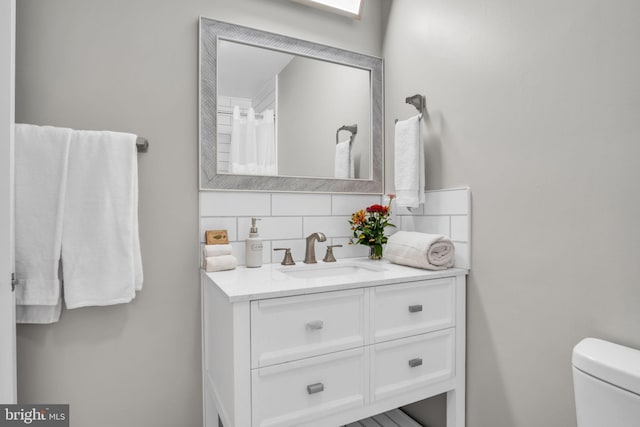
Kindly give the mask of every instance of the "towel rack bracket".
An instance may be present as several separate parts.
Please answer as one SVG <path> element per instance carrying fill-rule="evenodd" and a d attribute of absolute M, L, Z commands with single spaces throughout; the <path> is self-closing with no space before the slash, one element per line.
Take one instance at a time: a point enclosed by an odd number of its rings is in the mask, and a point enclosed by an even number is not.
<path fill-rule="evenodd" d="M 406 104 L 412 105 L 417 109 L 419 113 L 425 116 L 428 114 L 426 108 L 426 97 L 421 94 L 416 94 L 405 98 Z M 399 119 L 395 119 L 395 123 L 397 123 Z"/>
<path fill-rule="evenodd" d="M 349 141 L 351 146 L 353 142 L 358 131 L 358 127 L 357 123 L 352 125 L 344 125 L 339 128 L 336 132 L 336 144 L 340 143 L 339 142 L 339 138 L 338 140 L 340 130 L 341 131 L 347 131 L 351 133 Z"/>
<path fill-rule="evenodd" d="M 418 94 L 414 95 L 406 98 L 405 101 L 406 103 L 414 106 L 420 113 L 424 113 L 426 109 L 426 100 L 424 95 Z"/>
<path fill-rule="evenodd" d="M 137 137 L 136 142 L 136 144 L 137 152 L 141 153 L 145 153 L 147 152 L 149 147 L 149 143 L 147 139 L 142 137 Z"/>

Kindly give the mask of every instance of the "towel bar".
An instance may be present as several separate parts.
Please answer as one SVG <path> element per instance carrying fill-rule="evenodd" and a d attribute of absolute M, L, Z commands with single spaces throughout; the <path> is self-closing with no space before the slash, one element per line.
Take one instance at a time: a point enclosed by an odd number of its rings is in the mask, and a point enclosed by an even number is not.
<path fill-rule="evenodd" d="M 141 153 L 145 153 L 148 151 L 149 143 L 147 139 L 142 137 L 137 136 L 136 143 L 137 152 Z"/>
<path fill-rule="evenodd" d="M 349 143 L 350 141 L 350 145 L 352 144 L 356 134 L 358 130 L 358 126 L 359 125 L 355 124 L 353 125 L 344 125 L 339 128 L 336 132 L 336 146 L 339 142 L 339 139 L 338 139 L 340 131 L 345 130 L 351 133 Z"/>
<path fill-rule="evenodd" d="M 426 100 L 425 96 L 420 94 L 416 94 L 405 99 L 405 102 L 412 105 L 418 110 L 420 114 L 426 114 Z M 398 119 L 395 119 L 394 123 L 398 123 Z"/>

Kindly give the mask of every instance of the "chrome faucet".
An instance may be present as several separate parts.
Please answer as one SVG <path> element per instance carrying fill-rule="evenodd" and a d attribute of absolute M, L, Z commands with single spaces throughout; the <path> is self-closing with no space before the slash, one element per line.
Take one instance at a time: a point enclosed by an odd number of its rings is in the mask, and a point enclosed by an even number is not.
<path fill-rule="evenodd" d="M 315 253 L 315 241 L 323 242 L 326 241 L 326 236 L 320 232 L 316 232 L 306 237 L 306 249 L 304 263 L 311 263 L 309 264 L 317 263 Z"/>

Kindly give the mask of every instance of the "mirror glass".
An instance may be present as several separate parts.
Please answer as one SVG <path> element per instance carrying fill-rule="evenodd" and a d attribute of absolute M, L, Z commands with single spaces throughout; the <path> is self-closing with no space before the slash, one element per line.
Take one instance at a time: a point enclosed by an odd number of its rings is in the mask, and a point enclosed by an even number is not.
<path fill-rule="evenodd" d="M 201 189 L 382 193 L 382 59 L 213 20 L 202 18 L 200 25 L 200 93 Z"/>
<path fill-rule="evenodd" d="M 217 97 L 218 115 L 217 144 L 219 173 L 336 178 L 371 179 L 370 94 L 370 71 L 259 47 L 218 39 L 218 90 Z M 340 141 L 345 145 L 345 159 L 340 158 Z M 256 150 L 243 150 L 250 145 L 256 145 Z M 348 167 L 342 169 L 341 159 Z"/>

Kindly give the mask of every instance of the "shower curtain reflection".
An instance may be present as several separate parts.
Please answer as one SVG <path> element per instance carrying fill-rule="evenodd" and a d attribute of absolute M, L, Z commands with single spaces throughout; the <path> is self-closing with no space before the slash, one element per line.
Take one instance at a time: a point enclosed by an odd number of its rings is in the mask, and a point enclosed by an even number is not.
<path fill-rule="evenodd" d="M 245 117 L 241 116 L 240 109 L 236 104 L 233 110 L 229 167 L 229 173 L 247 175 L 277 175 L 277 169 L 276 164 L 274 115 L 273 110 L 267 109 L 261 113 L 261 118 L 257 118 L 253 108 L 249 108 Z"/>

